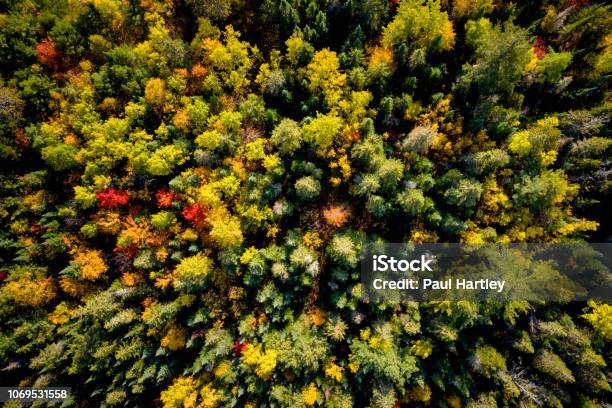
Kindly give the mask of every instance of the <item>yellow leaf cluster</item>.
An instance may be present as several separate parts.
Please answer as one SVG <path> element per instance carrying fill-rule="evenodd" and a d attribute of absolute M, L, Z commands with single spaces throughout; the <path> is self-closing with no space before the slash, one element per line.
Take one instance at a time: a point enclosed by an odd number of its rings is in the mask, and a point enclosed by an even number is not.
<path fill-rule="evenodd" d="M 604 337 L 608 341 L 612 340 L 612 305 L 604 303 L 600 303 L 592 300 L 587 303 L 591 308 L 591 312 L 581 316 L 588 321 L 596 331 Z"/>
<path fill-rule="evenodd" d="M 77 249 L 75 252 L 74 259 L 75 263 L 80 267 L 80 275 L 83 279 L 92 281 L 96 280 L 105 273 L 107 272 L 108 268 L 102 256 L 102 252 L 99 250 L 83 250 Z"/>
<path fill-rule="evenodd" d="M 257 376 L 263 379 L 268 379 L 276 367 L 277 363 L 278 353 L 275 349 L 269 349 L 264 352 L 260 344 L 256 346 L 249 344 L 244 349 L 242 356 L 244 363 L 250 366 L 254 366 Z"/>
<path fill-rule="evenodd" d="M 197 398 L 197 393 L 196 389 L 199 383 L 194 378 L 190 377 L 178 377 L 166 390 L 161 392 L 161 400 L 164 408 L 184 408 L 184 402 L 189 399 L 193 399 Z"/>
<path fill-rule="evenodd" d="M 184 348 L 185 344 L 186 344 L 185 339 L 186 333 L 185 329 L 175 326 L 171 326 L 166 333 L 166 335 L 162 338 L 161 342 L 161 346 L 167 348 L 171 350 L 178 350 Z"/>
<path fill-rule="evenodd" d="M 414 342 L 410 349 L 411 353 L 415 355 L 424 359 L 430 356 L 433 350 L 433 347 L 429 339 L 419 339 Z"/>
<path fill-rule="evenodd" d="M 573 234 L 577 232 L 586 231 L 596 231 L 599 225 L 597 222 L 584 219 L 580 219 L 573 222 L 568 223 L 557 229 L 557 233 L 561 236 L 567 236 Z"/>
<path fill-rule="evenodd" d="M 245 264 L 245 265 L 251 262 L 252 259 L 258 254 L 258 250 L 255 247 L 251 246 L 245 250 L 240 258 L 240 263 Z"/>
<path fill-rule="evenodd" d="M 90 285 L 77 279 L 66 277 L 61 277 L 59 283 L 61 290 L 73 297 L 78 298 L 82 297 L 90 288 Z"/>
<path fill-rule="evenodd" d="M 342 98 L 342 89 L 346 82 L 346 74 L 340 72 L 340 62 L 335 52 L 326 48 L 317 52 L 314 56 L 312 61 L 307 68 L 310 89 L 314 92 L 322 91 L 325 97 L 325 100 L 330 108 L 335 107 Z"/>
<path fill-rule="evenodd" d="M 56 289 L 52 278 L 38 278 L 22 277 L 21 279 L 8 282 L 3 289 L 5 293 L 15 301 L 18 305 L 23 306 L 36 307 L 45 305 L 51 302 L 56 297 Z"/>
<path fill-rule="evenodd" d="M 147 81 L 145 88 L 145 99 L 151 106 L 158 107 L 163 106 L 165 99 L 165 84 L 163 80 L 159 78 L 152 78 Z"/>
<path fill-rule="evenodd" d="M 318 398 L 318 390 L 315 384 L 311 383 L 303 388 L 302 389 L 301 394 L 305 405 L 307 406 L 311 406 L 315 404 Z"/>
<path fill-rule="evenodd" d="M 324 369 L 325 373 L 326 376 L 340 382 L 343 380 L 343 374 L 344 368 L 338 365 L 331 361 L 326 364 Z"/>
<path fill-rule="evenodd" d="M 432 394 L 430 387 L 426 383 L 425 385 L 419 386 L 409 391 L 406 396 L 407 401 L 414 402 L 421 402 L 426 403 L 430 401 Z"/>
<path fill-rule="evenodd" d="M 56 306 L 53 312 L 49 313 L 48 318 L 53 324 L 57 325 L 61 325 L 67 323 L 72 315 L 72 310 L 70 310 L 65 302 L 61 302 L 60 304 Z"/>

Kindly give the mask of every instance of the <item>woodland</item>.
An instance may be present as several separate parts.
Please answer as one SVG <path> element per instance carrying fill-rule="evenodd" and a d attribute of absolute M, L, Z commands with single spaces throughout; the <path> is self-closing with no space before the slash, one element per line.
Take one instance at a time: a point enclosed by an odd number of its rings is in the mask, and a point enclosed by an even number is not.
<path fill-rule="evenodd" d="M 371 301 L 364 293 L 359 273 L 360 252 L 366 243 L 536 243 L 611 242 L 612 4 L 605 1 L 395 0 L 0 0 L 0 386 L 71 387 L 70 397 L 61 403 L 8 403 L 4 406 L 215 408 L 220 407 L 370 408 L 611 407 L 612 305 L 604 300 L 576 302 Z"/>

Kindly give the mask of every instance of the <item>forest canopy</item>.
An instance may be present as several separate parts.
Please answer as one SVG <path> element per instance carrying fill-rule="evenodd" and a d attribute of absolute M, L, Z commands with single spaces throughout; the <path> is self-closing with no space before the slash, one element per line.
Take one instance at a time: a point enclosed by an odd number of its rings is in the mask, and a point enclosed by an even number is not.
<path fill-rule="evenodd" d="M 612 309 L 606 302 L 373 302 L 363 295 L 358 260 L 364 244 L 372 242 L 439 243 L 606 242 L 612 238 L 610 203 L 612 5 L 605 1 L 379 0 L 0 0 L 0 385 L 16 387 L 71 386 L 71 396 L 62 406 L 87 407 L 354 407 L 391 408 L 407 406 L 472 407 L 602 407 L 610 404 Z"/>

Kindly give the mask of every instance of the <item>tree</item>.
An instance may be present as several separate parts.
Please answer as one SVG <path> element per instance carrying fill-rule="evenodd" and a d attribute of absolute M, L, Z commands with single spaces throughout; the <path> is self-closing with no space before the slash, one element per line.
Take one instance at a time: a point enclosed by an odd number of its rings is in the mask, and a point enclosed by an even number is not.
<path fill-rule="evenodd" d="M 426 201 L 421 190 L 415 189 L 411 189 L 398 194 L 398 203 L 404 212 L 413 217 L 421 213 L 426 206 Z"/>
<path fill-rule="evenodd" d="M 529 52 L 531 47 L 527 40 L 527 32 L 511 23 L 507 23 L 503 26 L 493 26 L 489 20 L 482 18 L 476 21 L 471 20 L 466 23 L 466 42 L 475 49 L 474 63 L 463 65 L 463 73 L 458 83 L 459 90 L 466 90 L 472 87 L 476 89 L 478 93 L 483 95 L 498 94 L 511 95 L 525 73 L 525 67 L 531 58 Z"/>
<path fill-rule="evenodd" d="M 454 46 L 455 36 L 452 23 L 448 18 L 447 12 L 441 11 L 440 2 L 433 0 L 429 0 L 424 4 L 419 0 L 401 0 L 398 7 L 396 15 L 390 23 L 384 28 L 382 36 L 382 43 L 385 47 L 392 48 L 396 48 L 403 44 L 407 44 L 414 43 L 417 47 L 427 48 L 431 47 L 434 50 L 450 50 Z"/>
<path fill-rule="evenodd" d="M 184 258 L 180 262 L 175 269 L 173 273 L 173 285 L 176 290 L 186 292 L 194 291 L 206 285 L 206 279 L 212 271 L 212 262 L 209 258 L 202 254 L 197 254 L 190 257 Z"/>
<path fill-rule="evenodd" d="M 312 60 L 307 68 L 307 73 L 311 92 L 321 91 L 325 97 L 328 107 L 332 108 L 336 106 L 342 97 L 342 92 L 346 82 L 346 74 L 340 72 L 340 62 L 335 52 L 325 49 L 315 53 Z"/>
<path fill-rule="evenodd" d="M 342 119 L 334 115 L 323 115 L 319 114 L 318 116 L 302 126 L 302 134 L 305 141 L 317 148 L 317 153 L 323 155 L 327 149 L 331 147 L 339 133 L 342 125 Z"/>
<path fill-rule="evenodd" d="M 402 143 L 402 147 L 410 151 L 422 154 L 426 153 L 434 142 L 436 134 L 434 130 L 430 127 L 424 126 L 420 126 L 414 128 L 407 136 Z"/>
<path fill-rule="evenodd" d="M 609 399 L 610 319 L 605 252 L 575 242 L 609 242 L 610 105 L 609 96 L 611 6 L 602 1 L 520 2 L 481 0 L 267 0 L 260 2 L 201 0 L 126 0 L 54 1 L 4 0 L 0 9 L 0 220 L 0 381 L 40 388 L 60 383 L 73 389 L 65 406 L 194 407 L 378 407 L 605 406 Z M 420 257 L 424 243 L 460 242 L 466 244 L 474 272 L 494 271 L 507 282 L 504 290 L 451 291 L 462 299 L 415 302 L 381 296 L 359 275 L 369 249 L 383 252 L 388 242 L 401 243 L 401 258 Z M 581 304 L 530 300 L 561 286 L 560 298 L 568 299 L 595 285 L 599 300 Z M 551 263 L 542 252 L 526 255 L 515 242 L 545 242 L 544 249 L 558 251 Z M 512 296 L 511 301 L 470 301 L 471 295 Z M 566 266 L 583 289 L 559 273 Z"/>
<path fill-rule="evenodd" d="M 271 136 L 271 140 L 277 147 L 280 153 L 286 155 L 290 155 L 300 148 L 302 141 L 302 137 L 300 128 L 297 122 L 285 117 L 274 129 Z"/>
<path fill-rule="evenodd" d="M 216 20 L 221 20 L 228 17 L 232 10 L 232 1 L 206 0 L 186 0 L 187 5 L 189 6 L 195 15 L 199 17 L 202 16 Z"/>
<path fill-rule="evenodd" d="M 321 188 L 320 182 L 316 179 L 311 176 L 307 176 L 299 179 L 295 182 L 294 186 L 296 193 L 297 197 L 305 201 L 309 201 L 315 198 L 320 194 Z"/>

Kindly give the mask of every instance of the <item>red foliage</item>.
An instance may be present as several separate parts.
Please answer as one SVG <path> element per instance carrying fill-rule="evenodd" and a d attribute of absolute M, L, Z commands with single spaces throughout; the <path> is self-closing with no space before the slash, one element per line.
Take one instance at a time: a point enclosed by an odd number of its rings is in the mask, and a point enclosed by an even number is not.
<path fill-rule="evenodd" d="M 8 276 L 7 272 L 1 271 L 0 272 L 0 281 L 1 281 L 5 280 Z"/>
<path fill-rule="evenodd" d="M 206 213 L 203 207 L 197 203 L 186 206 L 183 210 L 182 214 L 185 219 L 190 222 L 197 227 L 201 227 L 205 219 Z"/>
<path fill-rule="evenodd" d="M 27 137 L 23 128 L 19 128 L 14 130 L 13 135 L 14 133 L 14 141 L 16 145 L 22 148 L 27 148 L 30 144 L 28 137 Z"/>
<path fill-rule="evenodd" d="M 567 2 L 566 7 L 567 8 L 573 7 L 577 8 L 581 8 L 588 4 L 590 2 L 587 0 L 571 0 Z"/>
<path fill-rule="evenodd" d="M 172 206 L 172 202 L 174 201 L 176 197 L 175 193 L 171 192 L 167 189 L 160 189 L 156 194 L 157 204 L 159 208 L 168 208 Z"/>
<path fill-rule="evenodd" d="M 32 235 L 38 235 L 42 234 L 45 230 L 44 226 L 39 223 L 38 223 L 34 222 L 36 223 L 31 223 L 29 230 Z"/>
<path fill-rule="evenodd" d="M 534 51 L 538 59 L 542 59 L 547 53 L 547 48 L 544 42 L 541 37 L 537 37 L 533 45 Z"/>
<path fill-rule="evenodd" d="M 61 55 L 60 51 L 56 48 L 52 40 L 47 39 L 39 43 L 36 47 L 36 53 L 38 61 L 42 64 L 54 70 L 58 69 L 60 65 Z"/>
<path fill-rule="evenodd" d="M 114 253 L 119 253 L 124 255 L 128 257 L 129 258 L 134 258 L 138 249 L 135 245 L 128 245 L 130 246 L 120 247 L 115 247 L 113 250 Z"/>
<path fill-rule="evenodd" d="M 100 203 L 100 207 L 105 208 L 112 208 L 128 204 L 129 200 L 129 196 L 127 192 L 119 190 L 112 188 L 110 188 L 105 190 L 98 192 L 96 196 Z"/>
<path fill-rule="evenodd" d="M 243 343 L 239 341 L 241 340 L 236 340 L 234 343 L 233 349 L 236 354 L 241 355 L 243 355 L 242 354 L 248 343 Z"/>
<path fill-rule="evenodd" d="M 133 217 L 137 216 L 141 211 L 142 210 L 142 206 L 140 205 L 134 205 L 129 207 L 129 214 Z"/>

